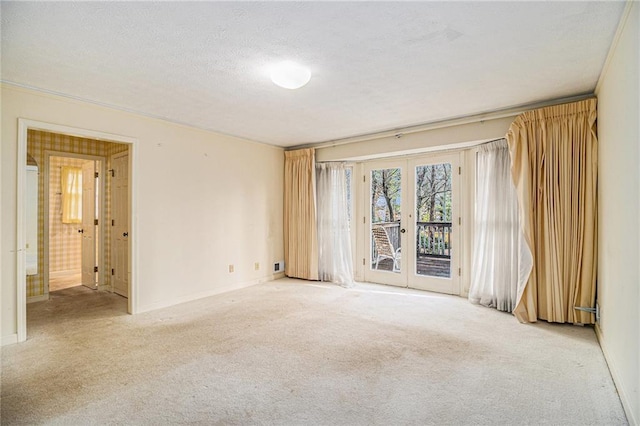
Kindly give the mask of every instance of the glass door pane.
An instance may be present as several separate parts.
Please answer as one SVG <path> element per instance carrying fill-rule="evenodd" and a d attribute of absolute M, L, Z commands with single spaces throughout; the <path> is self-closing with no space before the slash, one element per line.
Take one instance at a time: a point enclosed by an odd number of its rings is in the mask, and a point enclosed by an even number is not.
<path fill-rule="evenodd" d="M 415 271 L 416 275 L 444 278 L 451 278 L 451 257 L 453 248 L 452 227 L 453 218 L 452 167 L 451 163 L 445 162 L 436 164 L 420 165 L 415 166 L 415 185 L 416 191 L 415 206 L 415 238 L 416 244 Z"/>
<path fill-rule="evenodd" d="M 370 251 L 370 270 L 383 271 L 401 274 L 401 237 L 402 193 L 402 173 L 401 168 L 387 168 L 385 169 L 372 169 L 370 175 L 370 232 L 371 238 Z"/>
<path fill-rule="evenodd" d="M 460 252 L 458 222 L 459 214 L 459 154 L 427 155 L 410 159 L 367 162 L 364 167 L 363 216 L 360 220 L 364 223 L 362 239 L 363 247 L 361 263 L 365 281 L 452 294 L 459 294 L 460 269 L 459 258 Z"/>
<path fill-rule="evenodd" d="M 410 189 L 412 206 L 409 215 L 411 221 L 408 227 L 409 235 L 407 251 L 403 253 L 409 262 L 408 287 L 450 294 L 460 294 L 460 232 L 459 228 L 460 206 L 460 187 L 459 176 L 461 171 L 458 166 L 461 154 L 443 154 L 426 156 L 410 160 L 409 164 L 412 175 L 410 182 Z"/>

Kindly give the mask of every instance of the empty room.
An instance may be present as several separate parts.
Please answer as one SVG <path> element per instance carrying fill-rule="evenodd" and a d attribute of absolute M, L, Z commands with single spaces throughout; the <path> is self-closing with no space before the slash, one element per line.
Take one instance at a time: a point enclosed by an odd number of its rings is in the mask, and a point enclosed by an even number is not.
<path fill-rule="evenodd" d="M 532 425 L 640 425 L 640 3 L 636 1 L 512 2 L 106 2 L 0 2 L 1 59 L 0 242 L 0 423 L 17 424 Z"/>

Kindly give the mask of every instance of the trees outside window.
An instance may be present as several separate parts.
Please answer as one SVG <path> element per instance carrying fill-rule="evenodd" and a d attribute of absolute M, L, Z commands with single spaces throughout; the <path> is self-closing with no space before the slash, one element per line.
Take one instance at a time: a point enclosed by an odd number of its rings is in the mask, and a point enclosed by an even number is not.
<path fill-rule="evenodd" d="M 451 186 L 451 163 L 438 164 L 422 166 L 416 167 L 416 213 L 418 222 L 452 222 L 452 217 L 451 200 L 452 195 Z"/>

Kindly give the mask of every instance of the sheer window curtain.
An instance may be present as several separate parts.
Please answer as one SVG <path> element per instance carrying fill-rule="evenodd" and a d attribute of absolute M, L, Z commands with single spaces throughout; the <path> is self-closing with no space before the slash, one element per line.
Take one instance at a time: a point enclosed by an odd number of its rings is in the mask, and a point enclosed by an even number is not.
<path fill-rule="evenodd" d="M 62 223 L 71 224 L 81 223 L 82 219 L 82 169 L 77 167 L 62 166 L 61 173 L 62 210 Z"/>
<path fill-rule="evenodd" d="M 346 164 L 342 163 L 316 163 L 317 199 L 318 209 L 317 213 L 319 257 L 319 277 L 321 281 L 330 281 L 347 287 L 353 285 L 353 272 L 349 215 L 347 193 Z"/>
<path fill-rule="evenodd" d="M 473 303 L 480 304 L 503 311 L 512 312 L 516 305 L 518 293 L 522 291 L 532 267 L 532 258 L 519 225 L 517 195 L 511 176 L 511 161 L 506 139 L 502 139 L 481 146 L 477 155 L 477 178 L 474 249 L 469 300 Z"/>

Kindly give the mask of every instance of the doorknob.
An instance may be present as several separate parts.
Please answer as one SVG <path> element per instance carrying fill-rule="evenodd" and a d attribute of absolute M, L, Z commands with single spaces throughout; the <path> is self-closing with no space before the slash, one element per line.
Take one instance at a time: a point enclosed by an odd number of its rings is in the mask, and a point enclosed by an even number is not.
<path fill-rule="evenodd" d="M 78 233 L 82 233 L 85 231 L 82 229 L 78 229 Z"/>
<path fill-rule="evenodd" d="M 403 227 L 400 231 L 401 233 L 405 233 L 406 231 Z"/>
<path fill-rule="evenodd" d="M 128 237 L 128 232 L 125 232 L 121 235 L 123 235 L 123 237 Z"/>

